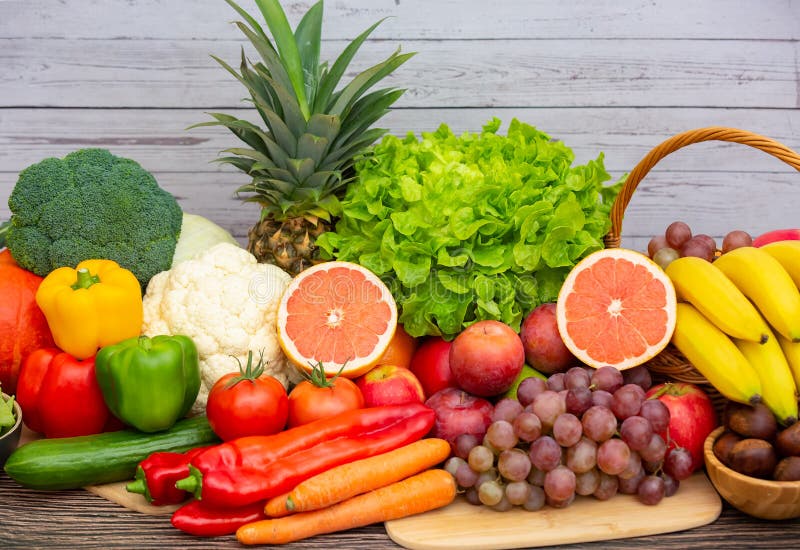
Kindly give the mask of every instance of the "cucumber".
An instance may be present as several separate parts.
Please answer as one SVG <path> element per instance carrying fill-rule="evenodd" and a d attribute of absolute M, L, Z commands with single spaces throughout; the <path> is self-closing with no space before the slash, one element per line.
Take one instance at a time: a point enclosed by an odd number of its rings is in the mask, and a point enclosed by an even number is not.
<path fill-rule="evenodd" d="M 73 489 L 91 485 L 121 481 L 133 478 L 138 463 L 155 451 L 173 451 L 180 452 L 219 441 L 209 425 L 206 416 L 196 416 L 178 422 L 168 430 L 154 433 L 145 433 L 133 430 L 125 430 L 78 437 L 42 439 L 21 446 L 10 455 L 4 466 L 5 472 L 20 485 L 33 489 L 46 490 Z"/>

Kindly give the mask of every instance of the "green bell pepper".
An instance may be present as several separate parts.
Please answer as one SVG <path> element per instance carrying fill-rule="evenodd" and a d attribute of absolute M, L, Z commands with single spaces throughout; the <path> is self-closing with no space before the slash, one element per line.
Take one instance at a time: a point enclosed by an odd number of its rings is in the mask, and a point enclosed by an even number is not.
<path fill-rule="evenodd" d="M 181 335 L 170 336 L 159 335 L 151 338 L 144 336 L 131 338 L 103 348 L 97 353 L 95 360 L 97 378 L 106 403 L 112 413 L 122 421 L 143 432 L 154 432 L 168 429 L 188 413 L 200 390 L 200 372 L 197 348 L 191 338 Z"/>

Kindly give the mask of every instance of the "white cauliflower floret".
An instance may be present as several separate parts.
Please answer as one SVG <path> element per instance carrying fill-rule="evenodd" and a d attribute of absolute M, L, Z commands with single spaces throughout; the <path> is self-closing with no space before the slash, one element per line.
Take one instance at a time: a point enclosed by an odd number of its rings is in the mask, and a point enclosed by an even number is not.
<path fill-rule="evenodd" d="M 205 408 L 209 390 L 220 377 L 239 368 L 236 358 L 245 365 L 249 350 L 256 356 L 263 350 L 266 373 L 278 379 L 285 387 L 301 379 L 298 371 L 286 360 L 277 338 L 277 310 L 282 295 L 291 280 L 290 276 L 277 266 L 258 263 L 255 257 L 245 250 L 229 243 L 221 243 L 193 258 L 182 262 L 152 278 L 143 300 L 144 316 L 143 333 L 149 336 L 161 334 L 182 334 L 192 338 L 198 349 L 201 374 L 201 388 L 192 412 L 202 412 Z"/>

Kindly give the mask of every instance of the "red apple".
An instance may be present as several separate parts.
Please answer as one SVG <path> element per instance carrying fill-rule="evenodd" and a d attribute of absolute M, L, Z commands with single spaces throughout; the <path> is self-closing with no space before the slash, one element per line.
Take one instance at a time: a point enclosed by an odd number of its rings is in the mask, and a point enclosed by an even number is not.
<path fill-rule="evenodd" d="M 703 448 L 705 439 L 718 425 L 717 415 L 709 396 L 700 388 L 692 384 L 676 382 L 656 385 L 649 389 L 646 393 L 647 398 L 657 398 L 665 404 L 670 412 L 670 421 L 667 433 L 660 434 L 669 442 L 669 448 L 682 447 L 688 450 L 693 458 L 693 470 L 701 469 L 704 463 Z"/>
<path fill-rule="evenodd" d="M 752 246 L 756 247 L 760 247 L 773 242 L 785 240 L 800 240 L 800 229 L 778 229 L 776 230 L 769 231 L 754 238 L 753 241 Z"/>
<path fill-rule="evenodd" d="M 524 320 L 521 327 L 520 334 L 524 349 L 527 363 L 532 367 L 542 373 L 551 374 L 558 372 L 565 372 L 568 368 L 577 364 L 577 360 L 564 343 L 560 335 L 558 328 L 555 303 L 544 303 L 532 310 Z"/>
<path fill-rule="evenodd" d="M 509 389 L 522 369 L 525 359 L 522 343 L 517 333 L 506 324 L 493 320 L 484 320 L 472 324 L 453 340 L 449 355 L 450 367 L 457 385 L 464 390 L 474 395 L 487 397 L 501 394 Z"/>
<path fill-rule="evenodd" d="M 422 403 L 425 399 L 424 391 L 418 379 L 409 369 L 392 365 L 379 365 L 357 379 L 356 383 L 361 391 L 364 398 L 365 407 L 371 407 L 412 403 Z"/>
<path fill-rule="evenodd" d="M 416 375 L 422 386 L 426 396 L 430 396 L 442 389 L 457 386 L 450 367 L 449 354 L 452 343 L 446 341 L 439 337 L 430 337 L 419 346 L 411 358 L 409 369 Z"/>
<path fill-rule="evenodd" d="M 492 421 L 493 406 L 489 401 L 469 394 L 458 388 L 449 387 L 439 391 L 430 397 L 424 404 L 435 411 L 435 422 L 429 436 L 445 439 L 453 445 L 457 437 L 462 434 L 474 434 L 478 439 L 482 439 Z"/>

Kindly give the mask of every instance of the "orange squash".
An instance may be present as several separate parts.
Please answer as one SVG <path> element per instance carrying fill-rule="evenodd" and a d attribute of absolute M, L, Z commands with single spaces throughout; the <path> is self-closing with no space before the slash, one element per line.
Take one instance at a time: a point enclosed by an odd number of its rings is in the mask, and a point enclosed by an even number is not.
<path fill-rule="evenodd" d="M 15 394 L 20 367 L 29 354 L 39 348 L 55 346 L 45 318 L 35 301 L 35 295 L 42 278 L 18 266 L 8 250 L 4 249 L 0 253 L 0 384 L 4 393 Z"/>

